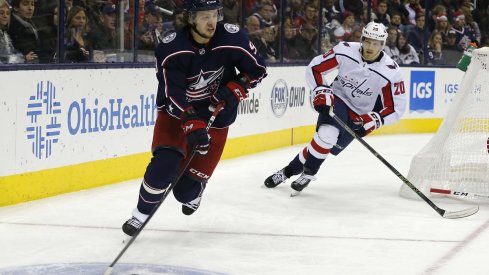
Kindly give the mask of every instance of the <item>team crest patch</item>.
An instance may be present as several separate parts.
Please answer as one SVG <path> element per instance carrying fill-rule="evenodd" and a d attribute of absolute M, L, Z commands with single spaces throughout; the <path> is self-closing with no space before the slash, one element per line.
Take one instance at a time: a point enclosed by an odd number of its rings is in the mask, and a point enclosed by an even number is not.
<path fill-rule="evenodd" d="M 163 38 L 162 42 L 164 43 L 168 43 L 174 40 L 176 36 L 176 32 L 173 32 L 171 33 L 165 37 Z"/>
<path fill-rule="evenodd" d="M 237 33 L 239 31 L 239 27 L 236 25 L 227 23 L 225 24 L 224 25 L 225 29 L 230 33 Z"/>

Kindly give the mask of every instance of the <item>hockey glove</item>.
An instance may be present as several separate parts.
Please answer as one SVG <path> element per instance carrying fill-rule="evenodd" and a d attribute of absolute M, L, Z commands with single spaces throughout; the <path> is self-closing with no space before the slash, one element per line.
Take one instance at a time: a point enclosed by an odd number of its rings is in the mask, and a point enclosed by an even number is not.
<path fill-rule="evenodd" d="M 240 101 L 248 97 L 248 93 L 247 88 L 248 84 L 247 80 L 245 76 L 238 76 L 238 80 L 232 80 L 227 83 L 226 86 L 218 90 L 211 98 L 212 103 L 217 105 L 220 102 L 225 102 L 225 107 L 232 108 L 237 107 Z"/>
<path fill-rule="evenodd" d="M 367 135 L 373 131 L 379 128 L 383 125 L 383 119 L 378 112 L 368 112 L 367 114 L 361 115 L 353 120 L 354 123 L 360 127 L 354 130 L 359 136 L 363 137 Z"/>
<path fill-rule="evenodd" d="M 327 86 L 326 86 L 321 85 L 316 87 L 313 91 L 315 95 L 314 98 L 313 102 L 314 108 L 318 113 L 321 113 L 327 115 L 329 112 L 331 107 L 333 106 L 334 98 L 333 92 L 331 88 Z"/>
<path fill-rule="evenodd" d="M 186 137 L 187 141 L 190 146 L 195 147 L 197 153 L 204 155 L 208 153 L 210 142 L 210 137 L 206 128 L 206 122 L 202 119 L 198 117 L 194 108 L 190 107 L 183 112 L 181 116 L 181 126 L 184 133 Z"/>

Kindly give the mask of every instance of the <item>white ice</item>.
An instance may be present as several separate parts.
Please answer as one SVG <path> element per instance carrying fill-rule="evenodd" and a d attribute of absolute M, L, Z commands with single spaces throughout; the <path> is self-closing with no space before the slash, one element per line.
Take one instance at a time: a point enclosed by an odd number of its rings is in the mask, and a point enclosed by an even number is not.
<path fill-rule="evenodd" d="M 116 267 L 133 266 L 133 274 L 155 274 L 135 264 L 159 265 L 169 267 L 167 273 L 180 274 L 415 274 L 489 274 L 489 265 L 485 264 L 489 234 L 489 207 L 485 206 L 474 216 L 456 220 L 444 219 L 425 203 L 402 198 L 397 194 L 402 181 L 355 140 L 350 147 L 338 157 L 331 156 L 326 160 L 315 181 L 297 197 L 290 198 L 290 180 L 274 189 L 263 188 L 263 181 L 267 176 L 286 165 L 304 145 L 295 146 L 222 161 L 216 170 L 205 192 L 201 208 L 190 218 L 181 214 L 180 205 L 170 195 L 143 232 L 115 266 L 114 274 L 119 274 Z M 128 218 L 137 201 L 140 179 L 108 186 L 11 206 L 0 208 L 0 274 L 21 274 L 31 266 L 67 267 L 81 265 L 76 274 L 101 274 L 123 248 L 120 226 Z M 407 175 L 411 158 L 429 139 L 432 135 L 391 135 L 365 138 L 373 147 L 403 174 Z M 439 203 L 440 207 L 452 210 L 466 209 L 467 205 Z M 33 268 L 33 273 L 64 274 L 53 268 L 48 272 Z M 82 268 L 91 264 L 104 267 L 95 271 Z"/>

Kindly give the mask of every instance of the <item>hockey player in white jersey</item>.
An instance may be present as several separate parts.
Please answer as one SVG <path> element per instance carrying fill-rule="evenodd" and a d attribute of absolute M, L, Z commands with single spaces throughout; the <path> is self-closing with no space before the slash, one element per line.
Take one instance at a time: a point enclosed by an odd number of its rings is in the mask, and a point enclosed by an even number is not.
<path fill-rule="evenodd" d="M 306 78 L 309 85 L 315 94 L 313 102 L 315 110 L 319 113 L 315 133 L 310 143 L 296 155 L 294 159 L 285 167 L 267 178 L 264 183 L 266 187 L 271 188 L 275 187 L 294 175 L 301 175 L 291 183 L 292 196 L 298 195 L 314 179 L 321 165 L 329 154 L 337 155 L 352 142 L 353 137 L 340 126 L 329 114 L 329 109 L 333 108 L 335 115 L 343 120 L 360 136 L 364 136 L 383 126 L 398 122 L 405 110 L 407 98 L 404 87 L 403 77 L 398 66 L 383 50 L 387 37 L 387 33 L 383 24 L 370 22 L 363 28 L 361 42 L 341 42 L 328 52 L 313 58 L 306 70 Z M 328 84 L 325 80 L 325 75 L 334 70 L 338 68 L 338 74 L 332 83 Z"/>

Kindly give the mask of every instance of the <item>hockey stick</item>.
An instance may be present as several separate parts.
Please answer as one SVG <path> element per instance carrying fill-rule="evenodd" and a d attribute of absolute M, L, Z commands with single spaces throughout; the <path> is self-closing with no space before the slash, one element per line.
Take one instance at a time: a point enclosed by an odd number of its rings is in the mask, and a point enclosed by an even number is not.
<path fill-rule="evenodd" d="M 361 137 L 350 128 L 346 123 L 341 120 L 341 118 L 337 117 L 333 111 L 333 108 L 330 108 L 329 115 L 334 118 L 336 122 L 363 145 L 385 165 L 397 176 L 412 190 L 437 212 L 441 216 L 444 218 L 452 219 L 468 217 L 478 212 L 480 206 L 473 206 L 467 209 L 458 211 L 447 211 L 439 207 L 434 203 L 427 197 L 415 186 L 396 169 L 386 160 Z"/>
<path fill-rule="evenodd" d="M 113 268 L 118 261 L 135 240 L 141 232 L 149 222 L 155 213 L 178 182 L 185 172 L 185 171 L 196 153 L 196 148 L 194 147 L 191 152 L 189 156 L 184 164 L 182 169 L 180 173 L 177 177 L 175 181 L 169 185 L 165 192 L 160 200 L 149 214 L 145 222 L 141 226 L 129 240 L 124 247 L 103 274 L 108 275 L 112 273 Z M 208 131 L 219 113 L 224 107 L 224 103 L 220 103 L 216 106 L 215 106 L 212 114 L 207 124 L 206 128 Z"/>
<path fill-rule="evenodd" d="M 448 189 L 430 188 L 430 192 L 433 193 L 441 194 L 451 196 L 462 198 L 484 199 L 489 199 L 489 195 L 485 194 L 478 194 L 469 192 L 457 191 L 452 190 Z"/>

